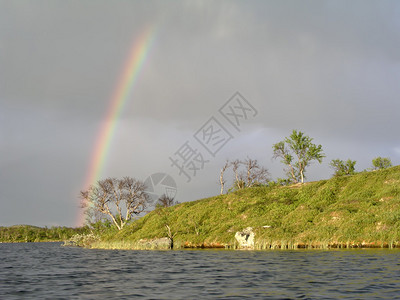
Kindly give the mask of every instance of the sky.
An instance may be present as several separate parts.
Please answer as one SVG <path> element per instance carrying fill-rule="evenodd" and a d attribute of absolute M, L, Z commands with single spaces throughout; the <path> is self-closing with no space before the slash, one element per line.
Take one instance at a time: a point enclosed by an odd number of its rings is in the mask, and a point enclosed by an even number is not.
<path fill-rule="evenodd" d="M 226 159 L 255 159 L 269 170 L 272 179 L 284 176 L 283 165 L 277 160 L 272 160 L 272 145 L 284 139 L 294 129 L 302 131 L 313 138 L 313 142 L 322 145 L 326 157 L 322 164 L 315 163 L 307 171 L 308 181 L 330 178 L 333 172 L 328 163 L 334 158 L 357 160 L 356 169 L 361 171 L 370 167 L 372 159 L 378 156 L 390 157 L 394 165 L 400 164 L 400 100 L 400 1 L 394 1 L 167 1 L 111 1 L 97 0 L 77 1 L 52 0 L 28 1 L 0 0 L 0 226 L 27 224 L 42 226 L 78 226 L 81 220 L 79 192 L 87 187 L 93 164 L 97 165 L 97 179 L 128 176 L 142 180 L 160 172 L 175 181 L 177 188 L 176 200 L 186 202 L 219 194 L 219 171 Z M 124 85 L 124 76 L 132 51 L 140 46 L 141 37 L 150 29 L 151 41 L 143 50 L 144 56 L 137 62 L 134 80 Z M 113 124 L 106 145 L 98 146 L 99 137 Z M 109 119 L 112 100 L 120 100 L 120 111 Z M 116 99 L 116 92 L 122 84 L 127 94 Z M 102 165 L 94 158 L 96 151 L 104 154 Z M 165 186 L 158 185 L 159 192 Z"/>

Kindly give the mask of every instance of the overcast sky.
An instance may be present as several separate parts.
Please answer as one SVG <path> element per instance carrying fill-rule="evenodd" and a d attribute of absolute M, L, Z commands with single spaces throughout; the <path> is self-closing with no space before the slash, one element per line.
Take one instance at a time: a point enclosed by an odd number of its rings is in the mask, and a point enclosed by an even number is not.
<path fill-rule="evenodd" d="M 0 0 L 0 226 L 19 224 L 75 226 L 79 210 L 78 193 L 83 187 L 93 153 L 96 139 L 134 42 L 147 27 L 155 26 L 154 43 L 118 122 L 102 177 L 118 177 L 129 176 L 144 180 L 153 173 L 161 172 L 172 175 L 178 186 L 177 201 L 189 201 L 218 194 L 219 169 L 227 159 L 252 157 L 268 168 L 272 178 L 283 177 L 282 164 L 272 160 L 272 145 L 290 134 L 292 129 L 301 130 L 323 146 L 326 157 L 322 165 L 315 164 L 307 171 L 308 181 L 331 177 L 329 161 L 335 158 L 357 160 L 356 170 L 367 169 L 375 156 L 390 157 L 395 165 L 400 164 L 400 100 L 400 1 L 233 1 L 74 1 L 56 0 L 28 1 Z M 171 163 L 186 142 L 208 161 L 190 180 Z M 198 130 L 206 128 L 211 117 L 223 126 L 226 144 L 209 152 L 195 137 Z M 237 91 L 247 100 L 248 115 L 235 127 L 218 111 Z"/>

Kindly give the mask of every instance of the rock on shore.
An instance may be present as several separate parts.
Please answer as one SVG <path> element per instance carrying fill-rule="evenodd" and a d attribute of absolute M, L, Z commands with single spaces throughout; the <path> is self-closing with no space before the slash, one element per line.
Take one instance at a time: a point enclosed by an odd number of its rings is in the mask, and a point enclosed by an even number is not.
<path fill-rule="evenodd" d="M 252 227 L 247 227 L 247 228 L 241 231 L 237 232 L 236 231 L 235 238 L 239 244 L 239 248 L 242 249 L 254 249 L 254 241 L 255 235 Z"/>

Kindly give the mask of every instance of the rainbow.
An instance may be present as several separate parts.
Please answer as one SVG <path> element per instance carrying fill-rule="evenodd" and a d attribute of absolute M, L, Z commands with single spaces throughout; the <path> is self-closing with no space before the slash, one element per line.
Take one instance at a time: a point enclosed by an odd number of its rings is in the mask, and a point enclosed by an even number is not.
<path fill-rule="evenodd" d="M 134 42 L 127 60 L 124 65 L 124 69 L 121 76 L 114 93 L 110 100 L 106 115 L 98 134 L 93 151 L 84 186 L 84 190 L 88 188 L 99 180 L 102 174 L 116 128 L 117 128 L 118 120 L 126 104 L 139 77 L 141 71 L 154 42 L 155 36 L 155 27 L 147 27 Z M 85 218 L 80 210 L 78 219 L 77 226 L 81 226 Z"/>

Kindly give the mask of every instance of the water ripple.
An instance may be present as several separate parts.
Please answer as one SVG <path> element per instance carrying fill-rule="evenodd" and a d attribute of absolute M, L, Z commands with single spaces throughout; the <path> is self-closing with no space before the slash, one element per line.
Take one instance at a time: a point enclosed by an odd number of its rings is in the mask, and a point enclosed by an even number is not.
<path fill-rule="evenodd" d="M 400 250 L 379 249 L 322 251 L 234 251 L 212 250 L 158 251 L 143 251 L 91 250 L 76 248 L 64 248 L 56 243 L 29 243 L 25 244 L 0 244 L 0 299 L 24 299 L 28 298 L 47 299 L 128 299 L 136 298 L 147 299 L 336 299 L 394 299 L 400 296 Z"/>

